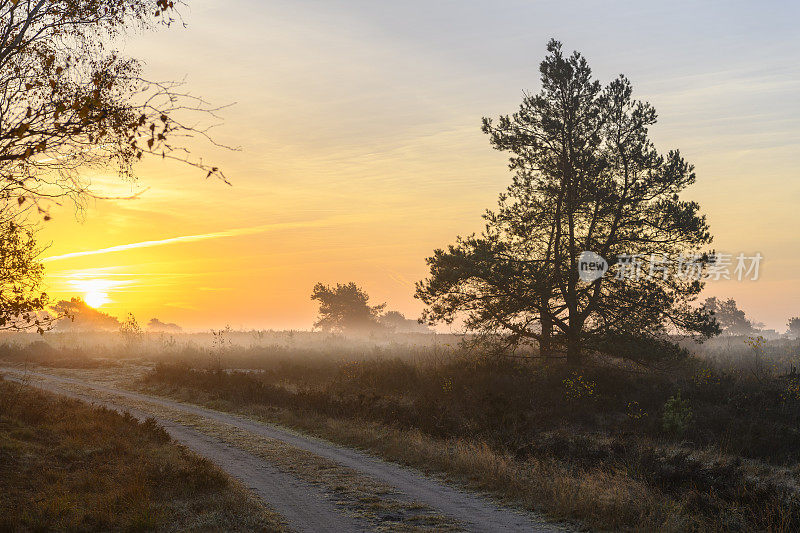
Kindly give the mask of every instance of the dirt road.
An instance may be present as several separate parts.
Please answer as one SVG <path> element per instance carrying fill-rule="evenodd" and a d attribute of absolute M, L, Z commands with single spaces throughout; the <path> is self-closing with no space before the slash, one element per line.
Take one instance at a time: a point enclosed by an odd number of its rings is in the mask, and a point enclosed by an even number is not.
<path fill-rule="evenodd" d="M 28 384 L 119 410 L 125 410 L 138 417 L 154 416 L 178 442 L 209 459 L 255 492 L 265 503 L 283 516 L 289 528 L 296 531 L 327 531 L 346 532 L 382 530 L 458 530 L 494 532 L 524 531 L 529 532 L 564 531 L 561 527 L 547 523 L 535 515 L 503 507 L 481 496 L 454 488 L 414 470 L 381 460 L 362 452 L 342 447 L 276 426 L 233 415 L 167 399 L 114 388 L 99 383 L 38 372 L 22 373 L 18 368 L 0 368 L 8 379 L 25 379 Z"/>

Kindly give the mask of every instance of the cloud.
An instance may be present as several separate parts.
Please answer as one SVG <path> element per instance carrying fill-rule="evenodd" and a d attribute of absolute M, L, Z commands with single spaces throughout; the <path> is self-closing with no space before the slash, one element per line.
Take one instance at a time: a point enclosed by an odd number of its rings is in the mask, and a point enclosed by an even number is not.
<path fill-rule="evenodd" d="M 80 257 L 98 255 L 135 249 L 169 245 L 171 244 L 186 243 L 215 239 L 257 234 L 276 230 L 302 228 L 329 225 L 331 221 L 312 221 L 310 222 L 296 222 L 276 223 L 201 234 L 180 236 L 157 240 L 151 240 L 108 247 L 94 250 L 74 252 L 61 255 L 51 256 L 43 259 L 42 263 L 47 263 Z"/>

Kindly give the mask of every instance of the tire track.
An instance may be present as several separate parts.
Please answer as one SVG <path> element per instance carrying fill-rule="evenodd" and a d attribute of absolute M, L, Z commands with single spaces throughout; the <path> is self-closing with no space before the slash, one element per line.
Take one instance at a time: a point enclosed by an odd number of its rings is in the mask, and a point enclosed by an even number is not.
<path fill-rule="evenodd" d="M 299 434 L 271 424 L 263 423 L 239 416 L 159 397 L 119 389 L 74 378 L 58 376 L 39 372 L 28 372 L 27 375 L 63 385 L 74 385 L 125 398 L 177 410 L 244 430 L 257 436 L 282 442 L 292 447 L 329 460 L 394 487 L 408 498 L 422 503 L 458 521 L 469 531 L 484 532 L 538 532 L 565 531 L 563 527 L 548 523 L 536 515 L 500 506 L 484 497 L 454 488 L 411 469 L 381 460 L 365 453 Z M 292 500 L 302 502 L 301 494 L 307 489 L 302 484 L 293 486 L 291 482 L 300 482 L 298 478 L 287 479 L 267 473 L 266 477 L 276 489 L 261 488 L 265 492 L 264 499 L 291 522 L 298 523 L 297 514 L 305 504 L 291 508 L 279 497 L 283 487 L 293 494 Z M 242 468 L 271 472 L 268 463 L 252 454 L 248 454 L 258 462 L 251 463 L 236 454 L 248 452 L 225 446 L 226 452 L 221 454 L 212 448 L 207 451 L 215 457 L 202 453 L 225 469 L 237 470 L 237 465 L 250 465 Z M 320 528 L 315 526 L 312 531 L 357 531 L 364 527 L 354 521 Z M 162 421 L 180 436 L 182 431 L 198 432 L 170 421 Z M 261 484 L 244 482 L 252 488 L 261 495 L 257 488 Z M 0 371 L 19 374 L 18 369 L 0 369 Z M 312 486 L 315 492 L 321 492 Z M 326 509 L 324 505 L 318 509 Z"/>

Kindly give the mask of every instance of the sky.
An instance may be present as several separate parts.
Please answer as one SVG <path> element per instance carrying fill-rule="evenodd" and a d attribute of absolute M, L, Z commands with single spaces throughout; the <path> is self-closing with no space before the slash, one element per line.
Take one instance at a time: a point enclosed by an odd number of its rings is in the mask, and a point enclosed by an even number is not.
<path fill-rule="evenodd" d="M 238 149 L 233 151 L 197 142 L 192 151 L 223 168 L 233 186 L 210 180 L 191 167 L 158 160 L 140 164 L 136 183 L 122 182 L 113 174 L 86 173 L 100 194 L 118 197 L 143 192 L 136 200 L 93 200 L 81 212 L 68 205 L 57 209 L 38 237 L 46 246 L 46 288 L 53 299 L 82 295 L 103 311 L 118 316 L 131 312 L 142 322 L 154 317 L 187 327 L 310 328 L 317 310 L 309 297 L 314 283 L 357 282 L 373 300 L 416 318 L 423 306 L 413 298 L 414 283 L 426 276 L 425 258 L 460 236 L 482 229 L 481 213 L 496 205 L 497 195 L 511 182 L 504 155 L 493 150 L 480 130 L 481 118 L 515 112 L 525 91 L 539 91 L 538 65 L 552 36 L 584 54 L 602 83 L 623 73 L 633 81 L 636 98 L 649 101 L 660 115 L 650 134 L 660 151 L 676 148 L 696 167 L 698 181 L 684 195 L 699 202 L 710 223 L 717 251 L 764 255 L 759 280 L 709 282 L 705 294 L 733 298 L 755 319 L 783 332 L 788 317 L 800 315 L 800 282 L 797 211 L 800 200 L 800 34 L 795 30 L 800 8 L 795 2 L 402 1 L 229 0 L 225 2 L 191 0 L 184 13 L 185 27 L 132 35 L 115 44 L 125 53 L 144 60 L 149 79 L 185 81 L 187 90 L 225 108 L 213 139 Z"/>

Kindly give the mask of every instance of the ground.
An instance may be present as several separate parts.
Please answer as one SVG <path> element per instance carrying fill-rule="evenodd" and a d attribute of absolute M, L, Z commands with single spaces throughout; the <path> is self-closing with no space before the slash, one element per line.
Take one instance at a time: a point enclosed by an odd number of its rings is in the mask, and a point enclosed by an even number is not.
<path fill-rule="evenodd" d="M 175 530 L 222 529 L 234 531 L 282 531 L 283 527 L 279 518 L 211 462 L 174 443 L 166 432 L 151 418 L 141 422 L 134 417 L 34 389 L 29 386 L 3 380 L 0 384 L 0 494 L 0 531 L 63 530 L 85 531 L 108 530 Z"/>
<path fill-rule="evenodd" d="M 269 465 L 272 470 L 239 467 L 240 472 L 258 471 L 258 479 L 239 478 L 286 517 L 294 511 L 276 495 L 254 489 L 274 478 L 312 497 L 322 522 L 346 515 L 349 527 L 386 530 L 463 528 L 474 531 L 488 501 L 505 519 L 525 515 L 528 529 L 566 528 L 638 531 L 795 531 L 800 525 L 800 465 L 796 458 L 800 443 L 800 396 L 795 368 L 800 354 L 798 342 L 755 343 L 731 337 L 702 347 L 702 353 L 652 369 L 596 359 L 576 369 L 557 363 L 490 359 L 436 336 L 355 341 L 327 335 L 298 332 L 232 332 L 223 350 L 199 333 L 167 338 L 152 336 L 134 350 L 108 335 L 89 345 L 70 337 L 48 336 L 46 342 L 0 346 L 0 356 L 18 372 L 33 368 L 50 386 L 157 418 L 177 439 L 201 437 L 202 444 L 221 464 L 233 447 L 241 451 L 238 464 Z M 414 481 L 400 487 L 398 470 L 381 470 L 378 457 L 405 466 Z M 449 491 L 455 488 L 462 494 L 488 493 L 464 507 Z M 424 474 L 436 477 L 437 489 L 428 490 Z"/>
<path fill-rule="evenodd" d="M 562 531 L 564 527 L 549 523 L 532 514 L 502 507 L 486 498 L 456 489 L 412 470 L 385 462 L 357 451 L 308 437 L 270 424 L 169 400 L 123 390 L 109 384 L 109 373 L 92 378 L 91 373 L 56 372 L 62 376 L 47 372 L 7 370 L 11 379 L 27 379 L 32 385 L 65 395 L 128 411 L 140 416 L 151 415 L 178 441 L 208 458 L 241 481 L 279 513 L 291 529 L 301 531 L 335 530 L 339 532 L 374 531 Z"/>

